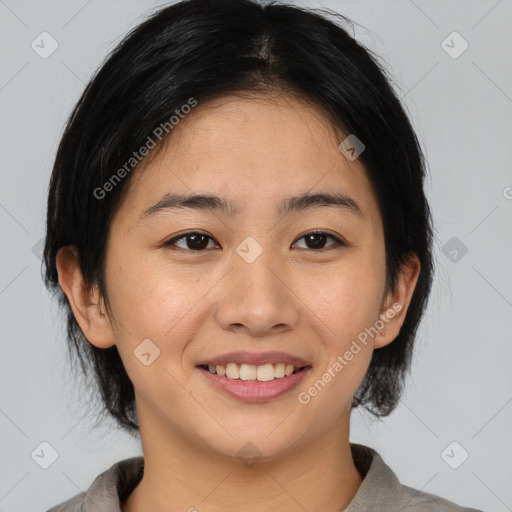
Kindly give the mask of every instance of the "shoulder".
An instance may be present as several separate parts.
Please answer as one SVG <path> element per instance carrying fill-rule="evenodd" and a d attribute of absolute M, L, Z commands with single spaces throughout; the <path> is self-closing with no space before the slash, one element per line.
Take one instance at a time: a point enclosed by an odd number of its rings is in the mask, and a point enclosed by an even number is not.
<path fill-rule="evenodd" d="M 479 510 L 462 506 L 436 495 L 417 490 L 413 488 L 400 484 L 400 490 L 401 500 L 404 504 L 403 511 L 412 512 L 484 512 Z"/>
<path fill-rule="evenodd" d="M 363 477 L 363 481 L 355 496 L 349 505 L 343 512 L 394 512 L 398 509 L 402 512 L 484 512 L 479 510 L 462 506 L 439 496 L 418 490 L 402 484 L 392 470 L 375 450 L 363 445 L 351 443 L 351 450 L 355 465 Z"/>
<path fill-rule="evenodd" d="M 47 510 L 46 512 L 83 512 L 84 498 L 86 493 L 82 492 L 67 500 Z"/>
<path fill-rule="evenodd" d="M 87 491 L 80 493 L 57 505 L 47 510 L 46 512 L 97 512 L 99 508 L 103 512 L 121 512 L 120 504 L 132 491 L 137 485 L 142 478 L 144 466 L 144 460 L 142 456 L 137 456 L 117 462 L 104 472 L 97 476 Z"/>

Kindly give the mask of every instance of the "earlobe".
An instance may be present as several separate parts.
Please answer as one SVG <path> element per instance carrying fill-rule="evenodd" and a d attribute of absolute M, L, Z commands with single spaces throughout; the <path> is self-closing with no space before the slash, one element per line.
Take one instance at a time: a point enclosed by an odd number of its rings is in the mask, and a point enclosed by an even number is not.
<path fill-rule="evenodd" d="M 381 348 L 391 343 L 398 335 L 405 320 L 407 311 L 419 276 L 421 266 L 418 258 L 416 254 L 412 254 L 407 261 L 402 266 L 394 292 L 389 291 L 380 313 L 380 317 L 384 325 L 374 340 L 374 349 Z"/>
<path fill-rule="evenodd" d="M 82 331 L 89 342 L 99 348 L 108 348 L 116 344 L 110 320 L 101 302 L 100 294 L 96 284 L 93 290 L 89 290 L 84 281 L 78 260 L 78 253 L 76 247 L 72 246 L 61 247 L 57 254 L 56 261 L 60 286 L 67 297 L 75 317 Z"/>

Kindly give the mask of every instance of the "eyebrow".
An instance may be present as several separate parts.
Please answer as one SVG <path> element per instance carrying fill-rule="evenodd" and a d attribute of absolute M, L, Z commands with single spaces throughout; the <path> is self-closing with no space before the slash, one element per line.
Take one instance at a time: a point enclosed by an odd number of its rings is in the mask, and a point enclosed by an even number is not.
<path fill-rule="evenodd" d="M 218 196 L 202 194 L 188 195 L 176 193 L 166 193 L 158 202 L 144 210 L 139 218 L 142 219 L 155 216 L 159 213 L 175 209 L 184 209 L 216 211 L 230 217 L 235 216 L 240 212 L 236 204 Z M 342 210 L 357 215 L 364 220 L 364 215 L 362 210 L 354 199 L 340 192 L 326 192 L 322 193 L 305 194 L 297 196 L 291 196 L 284 199 L 278 206 L 276 213 L 277 217 L 293 212 L 298 212 L 317 207 L 335 207 Z"/>

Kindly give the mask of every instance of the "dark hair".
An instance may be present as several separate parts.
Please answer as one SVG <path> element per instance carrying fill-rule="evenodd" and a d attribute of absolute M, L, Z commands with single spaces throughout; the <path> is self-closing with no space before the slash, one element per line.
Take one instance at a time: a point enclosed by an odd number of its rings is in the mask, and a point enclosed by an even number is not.
<path fill-rule="evenodd" d="M 307 9 L 272 1 L 262 4 L 252 0 L 185 0 L 159 10 L 129 33 L 110 54 L 87 86 L 69 118 L 57 152 L 49 187 L 47 210 L 47 231 L 44 251 L 45 285 L 58 293 L 59 302 L 67 311 L 68 349 L 75 348 L 85 375 L 92 365 L 104 407 L 122 428 L 134 435 L 138 428 L 133 385 L 127 374 L 115 345 L 107 349 L 98 349 L 86 340 L 58 283 L 56 256 L 62 246 L 73 245 L 77 248 L 81 270 L 87 286 L 97 284 L 108 308 L 105 280 L 105 251 L 110 223 L 131 175 L 119 180 L 100 201 L 96 192 L 146 143 L 157 127 L 167 122 L 191 97 L 199 102 L 232 95 L 276 90 L 302 97 L 316 105 L 340 133 L 356 135 L 366 146 L 359 158 L 365 168 L 375 193 L 383 222 L 386 252 L 386 274 L 388 289 L 393 290 L 401 265 L 412 252 L 419 257 L 421 270 L 404 322 L 397 338 L 387 346 L 374 351 L 369 368 L 353 399 L 352 407 L 362 406 L 377 417 L 386 416 L 395 408 L 401 397 L 406 374 L 410 367 L 416 331 L 425 310 L 433 278 L 431 213 L 423 190 L 425 163 L 416 135 L 383 67 L 372 53 L 357 42 L 341 25 L 352 21 L 327 9 Z M 342 23 L 329 20 L 328 15 L 336 16 Z"/>

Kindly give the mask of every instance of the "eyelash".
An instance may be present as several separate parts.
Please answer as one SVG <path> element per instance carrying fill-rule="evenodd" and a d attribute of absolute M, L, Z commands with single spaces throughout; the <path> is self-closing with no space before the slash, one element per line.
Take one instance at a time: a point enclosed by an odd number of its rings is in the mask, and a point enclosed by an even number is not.
<path fill-rule="evenodd" d="M 313 231 L 306 233 L 297 239 L 297 241 L 302 239 L 310 235 L 325 235 L 335 241 L 335 244 L 330 246 L 326 248 L 318 249 L 305 249 L 314 252 L 324 252 L 333 248 L 344 246 L 349 246 L 346 242 L 340 238 L 325 231 L 319 230 L 313 230 Z M 193 235 L 201 235 L 205 236 L 211 240 L 215 240 L 207 234 L 202 232 L 195 231 L 191 231 L 182 234 L 167 241 L 161 245 L 167 247 L 173 246 L 175 242 L 184 239 Z M 177 248 L 187 252 L 204 252 L 208 249 L 197 250 L 189 249 Z"/>

